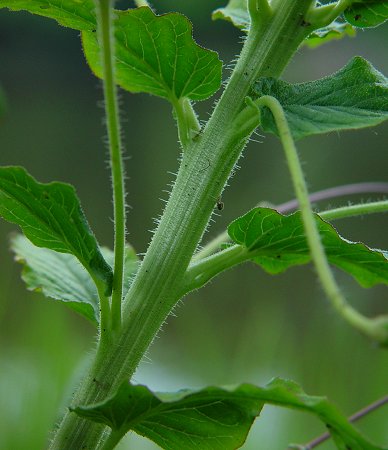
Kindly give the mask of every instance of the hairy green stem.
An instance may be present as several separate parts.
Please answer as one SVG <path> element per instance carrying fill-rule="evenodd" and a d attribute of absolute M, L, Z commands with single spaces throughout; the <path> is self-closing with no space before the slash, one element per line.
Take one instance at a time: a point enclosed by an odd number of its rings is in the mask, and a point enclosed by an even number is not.
<path fill-rule="evenodd" d="M 109 344 L 111 337 L 111 313 L 109 301 L 108 297 L 105 294 L 105 288 L 106 290 L 105 284 L 95 277 L 93 277 L 97 290 L 99 299 L 100 311 L 100 333 L 101 343 L 103 342 Z"/>
<path fill-rule="evenodd" d="M 176 118 L 178 129 L 178 135 L 183 149 L 187 148 L 190 143 L 191 143 L 193 138 L 200 132 L 200 126 L 196 115 L 191 104 L 190 100 L 186 98 L 183 98 L 174 102 L 174 114 Z"/>
<path fill-rule="evenodd" d="M 363 215 L 367 214 L 388 212 L 388 200 L 382 200 L 384 201 L 379 201 L 361 204 L 349 205 L 350 206 L 341 207 L 321 212 L 319 214 L 322 218 L 329 221 L 339 219 Z"/>
<path fill-rule="evenodd" d="M 252 253 L 244 247 L 240 245 L 234 245 L 198 261 L 194 261 L 188 268 L 186 272 L 184 282 L 182 286 L 182 296 L 194 290 L 203 286 L 210 280 L 224 271 L 249 260 L 252 258 Z"/>
<path fill-rule="evenodd" d="M 270 5 L 267 0 L 248 0 L 248 9 L 251 21 L 251 27 L 259 26 L 267 21 L 271 15 L 272 15 L 273 11 Z"/>
<path fill-rule="evenodd" d="M 101 401 L 116 391 L 123 380 L 131 377 L 153 339 L 179 299 L 186 270 L 202 236 L 212 214 L 216 200 L 220 195 L 229 176 L 245 145 L 247 137 L 235 136 L 232 126 L 239 113 L 244 107 L 244 100 L 255 80 L 261 76 L 279 76 L 302 41 L 313 30 L 305 25 L 304 17 L 314 0 L 278 0 L 269 21 L 260 27 L 251 28 L 239 59 L 225 90 L 203 132 L 192 142 L 184 153 L 175 183 L 165 210 L 140 268 L 124 302 L 122 329 L 110 347 L 99 352 L 93 365 L 73 399 L 73 405 L 91 404 Z M 73 413 L 68 413 L 62 423 L 52 448 L 64 450 L 87 448 L 93 450 L 103 448 L 106 435 L 100 425 L 80 419 Z"/>
<path fill-rule="evenodd" d="M 344 12 L 347 7 L 351 5 L 354 0 L 340 0 L 336 2 L 325 5 L 323 5 L 317 8 L 312 9 L 305 19 L 314 26 L 319 28 L 324 27 L 328 25 L 335 20 L 338 16 Z"/>
<path fill-rule="evenodd" d="M 254 102 L 259 106 L 265 106 L 270 109 L 274 117 L 279 132 L 279 136 L 282 143 L 290 172 L 296 196 L 298 200 L 302 216 L 304 227 L 312 258 L 325 293 L 334 307 L 340 314 L 345 319 L 354 327 L 369 337 L 379 342 L 387 343 L 388 337 L 387 318 L 381 317 L 374 319 L 370 319 L 362 315 L 348 304 L 337 283 L 330 268 L 320 237 L 310 202 L 307 188 L 302 169 L 294 142 L 285 114 L 281 105 L 278 100 L 270 96 L 264 96 Z"/>
<path fill-rule="evenodd" d="M 121 323 L 121 307 L 123 291 L 124 258 L 125 246 L 125 193 L 122 154 L 122 147 L 118 105 L 116 87 L 114 79 L 114 48 L 113 25 L 112 15 L 113 11 L 112 7 L 114 2 L 111 0 L 96 0 L 97 26 L 99 34 L 99 41 L 102 52 L 103 84 L 110 156 L 110 162 L 112 174 L 113 199 L 114 207 L 114 269 L 113 284 L 111 306 L 111 323 L 112 329 L 115 333 L 120 329 Z"/>

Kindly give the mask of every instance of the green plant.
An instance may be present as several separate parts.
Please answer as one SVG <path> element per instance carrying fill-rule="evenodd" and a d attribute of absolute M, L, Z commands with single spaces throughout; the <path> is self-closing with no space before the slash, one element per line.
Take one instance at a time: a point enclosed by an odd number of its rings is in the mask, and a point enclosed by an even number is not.
<path fill-rule="evenodd" d="M 86 58 L 93 72 L 103 80 L 111 165 L 115 216 L 115 247 L 113 253 L 100 248 L 86 221 L 73 188 L 62 183 L 39 184 L 21 167 L 0 168 L 0 214 L 7 220 L 19 225 L 29 241 L 19 235 L 12 240 L 15 253 L 25 263 L 24 278 L 30 288 L 40 288 L 48 296 L 61 300 L 97 325 L 99 338 L 94 361 L 51 443 L 52 448 L 113 448 L 126 432 L 131 429 L 153 440 L 164 448 L 236 448 L 242 445 L 253 421 L 266 402 L 313 412 L 326 424 L 338 448 L 367 449 L 381 448 L 369 442 L 324 398 L 307 396 L 294 382 L 278 379 L 263 388 L 247 385 L 230 388 L 209 388 L 198 391 L 173 394 L 154 394 L 144 387 L 131 385 L 128 381 L 163 322 L 184 295 L 203 286 L 220 272 L 246 261 L 253 261 L 271 273 L 279 273 L 294 265 L 314 262 L 323 287 L 332 303 L 345 320 L 367 336 L 383 345 L 388 343 L 388 317 L 366 318 L 348 304 L 333 278 L 328 261 L 351 274 L 361 285 L 367 287 L 379 283 L 388 284 L 386 253 L 344 240 L 326 220 L 388 210 L 386 201 L 346 207 L 316 215 L 312 212 L 294 141 L 311 134 L 376 125 L 387 119 L 388 90 L 386 78 L 362 58 L 354 58 L 339 72 L 316 82 L 291 85 L 278 79 L 299 46 L 304 42 L 313 46 L 333 38 L 354 33 L 354 27 L 376 26 L 387 18 L 386 2 L 376 1 L 359 2 L 343 1 L 317 6 L 312 0 L 234 1 L 214 13 L 215 17 L 226 19 L 248 33 L 243 49 L 222 96 L 205 126 L 199 124 L 191 102 L 206 99 L 218 90 L 221 82 L 221 63 L 215 53 L 201 48 L 192 40 L 190 23 L 180 14 L 156 16 L 145 2 L 137 2 L 140 8 L 126 11 L 113 11 L 111 1 L 0 1 L 0 6 L 26 10 L 57 20 L 60 24 L 80 30 Z M 115 83 L 131 92 L 147 92 L 167 99 L 172 105 L 183 153 L 178 175 L 165 210 L 146 255 L 140 263 L 132 249 L 125 247 L 125 208 L 120 129 Z M 258 126 L 279 136 L 284 148 L 301 211 L 286 217 L 272 209 L 258 207 L 233 222 L 225 235 L 195 252 L 215 207 L 222 210 L 221 193 L 250 135 Z"/>

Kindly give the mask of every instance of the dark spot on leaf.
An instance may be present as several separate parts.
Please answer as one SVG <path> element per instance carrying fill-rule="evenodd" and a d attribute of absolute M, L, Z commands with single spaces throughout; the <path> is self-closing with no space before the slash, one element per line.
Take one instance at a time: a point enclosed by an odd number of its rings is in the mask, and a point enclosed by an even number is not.
<path fill-rule="evenodd" d="M 311 26 L 311 23 L 306 21 L 303 19 L 302 18 L 301 25 L 303 27 L 307 27 Z"/>
<path fill-rule="evenodd" d="M 281 258 L 281 255 L 276 255 L 276 258 L 279 259 Z"/>
<path fill-rule="evenodd" d="M 44 199 L 49 199 L 50 197 L 48 192 L 47 191 L 43 191 L 43 195 Z"/>
<path fill-rule="evenodd" d="M 357 21 L 361 19 L 363 17 L 359 14 L 357 14 L 354 16 L 354 20 Z"/>
<path fill-rule="evenodd" d="M 50 9 L 50 6 L 48 5 L 40 5 L 40 9 L 45 10 L 46 9 Z"/>

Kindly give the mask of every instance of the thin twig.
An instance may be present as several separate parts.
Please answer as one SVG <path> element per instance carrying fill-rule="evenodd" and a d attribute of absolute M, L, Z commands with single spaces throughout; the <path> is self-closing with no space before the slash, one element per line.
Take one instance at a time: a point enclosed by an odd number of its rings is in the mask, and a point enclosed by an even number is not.
<path fill-rule="evenodd" d="M 362 183 L 357 183 L 334 187 L 316 192 L 309 195 L 310 202 L 314 203 L 319 201 L 332 199 L 347 195 L 368 194 L 376 193 L 383 194 L 388 194 L 388 183 L 380 182 L 366 182 Z M 293 199 L 277 206 L 276 205 L 276 210 L 284 214 L 292 211 L 298 208 L 298 199 Z"/>
<path fill-rule="evenodd" d="M 353 423 L 357 421 L 377 409 L 385 405 L 388 401 L 388 395 L 376 401 L 365 407 L 348 418 L 349 422 Z M 308 443 L 302 446 L 303 450 L 311 450 L 315 448 L 330 438 L 331 436 L 329 432 L 326 432 Z"/>

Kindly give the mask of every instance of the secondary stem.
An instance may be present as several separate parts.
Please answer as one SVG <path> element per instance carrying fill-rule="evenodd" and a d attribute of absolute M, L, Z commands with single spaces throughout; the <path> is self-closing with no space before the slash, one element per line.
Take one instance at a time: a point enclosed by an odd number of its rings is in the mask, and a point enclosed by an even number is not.
<path fill-rule="evenodd" d="M 199 133 L 200 129 L 200 125 L 197 118 L 190 101 L 186 98 L 174 101 L 174 114 L 176 117 L 179 139 L 181 143 L 183 149 L 187 148 L 190 143 L 191 143 L 194 136 Z"/>
<path fill-rule="evenodd" d="M 270 109 L 274 117 L 285 153 L 294 188 L 300 207 L 306 236 L 309 246 L 312 259 L 314 263 L 323 288 L 332 304 L 339 313 L 354 327 L 366 335 L 379 342 L 385 343 L 388 339 L 388 332 L 385 318 L 370 319 L 364 316 L 350 306 L 342 294 L 330 268 L 320 237 L 310 202 L 307 188 L 303 173 L 297 152 L 287 120 L 282 107 L 278 100 L 273 97 L 267 96 L 263 96 L 254 103 L 260 106 L 265 106 Z"/>
<path fill-rule="evenodd" d="M 113 11 L 112 7 L 114 2 L 111 0 L 96 0 L 96 11 L 100 45 L 102 56 L 103 78 L 104 94 L 110 158 L 112 177 L 114 212 L 114 273 L 111 306 L 111 326 L 113 331 L 117 331 L 121 325 L 121 307 L 123 288 L 124 256 L 125 246 L 125 195 L 122 154 L 122 145 L 120 133 L 120 126 L 118 105 L 116 88 L 114 78 L 114 42 L 112 17 Z"/>

